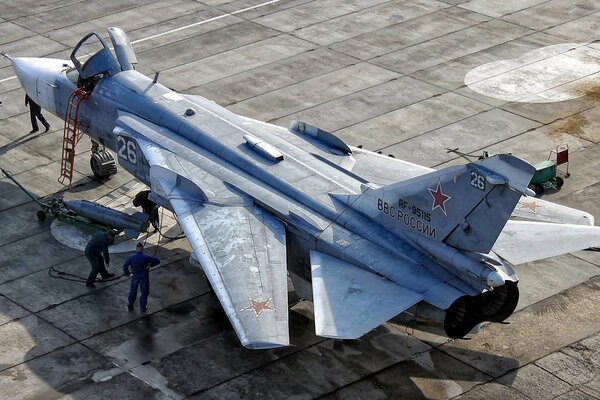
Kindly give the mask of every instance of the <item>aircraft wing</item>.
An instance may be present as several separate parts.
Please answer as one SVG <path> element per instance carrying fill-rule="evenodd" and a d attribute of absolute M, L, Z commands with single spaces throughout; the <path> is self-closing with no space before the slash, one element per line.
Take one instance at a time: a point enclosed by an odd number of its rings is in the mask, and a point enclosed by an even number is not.
<path fill-rule="evenodd" d="M 515 265 L 572 252 L 600 245 L 600 227 L 580 225 L 522 221 L 508 221 L 494 245 L 492 250 L 500 256 Z"/>
<path fill-rule="evenodd" d="M 263 349 L 289 345 L 287 286 L 287 271 L 285 261 L 285 230 L 282 223 L 256 206 L 248 207 L 224 207 L 195 203 L 172 196 L 170 200 L 179 222 L 189 241 L 210 283 L 221 303 L 243 345 L 250 348 Z"/>
<path fill-rule="evenodd" d="M 281 148 L 293 152 L 292 147 L 302 148 L 302 154 L 308 152 L 326 160 L 330 163 L 336 165 L 345 170 L 352 173 L 352 176 L 359 176 L 365 180 L 379 186 L 384 186 L 432 172 L 433 169 L 356 147 L 347 146 L 353 154 L 345 154 L 334 151 L 325 143 L 321 142 L 310 135 L 304 135 L 291 132 L 288 128 L 230 113 L 227 118 L 237 122 L 241 128 L 255 135 L 260 136 L 266 131 L 284 140 L 285 144 L 278 144 Z M 217 106 L 211 107 L 213 103 L 199 96 L 186 94 L 181 94 L 186 98 L 209 109 L 217 114 L 225 112 Z M 341 139 L 336 138 L 339 142 L 343 143 Z M 310 162 L 304 158 L 303 162 Z"/>
<path fill-rule="evenodd" d="M 512 217 L 517 217 L 540 221 L 549 222 L 594 226 L 594 217 L 590 214 L 586 212 L 533 197 L 528 197 L 522 196 L 516 206 L 512 213 Z"/>
<path fill-rule="evenodd" d="M 354 157 L 356 162 L 352 170 L 352 172 L 379 186 L 384 186 L 388 185 L 419 176 L 435 171 L 434 169 L 373 152 L 366 150 L 352 147 Z"/>
<path fill-rule="evenodd" d="M 149 179 L 152 192 L 167 203 L 162 205 L 169 208 L 177 215 L 178 221 L 241 342 L 246 347 L 257 349 L 289 346 L 286 254 L 284 225 L 272 215 L 264 212 L 248 198 L 230 189 L 226 184 L 187 160 L 146 139 L 156 128 L 133 118 L 123 117 L 118 120 L 117 133 L 133 135 L 141 152 L 149 166 Z M 206 190 L 207 185 L 214 191 Z"/>
<path fill-rule="evenodd" d="M 375 184 L 379 186 L 384 186 L 432 172 L 434 169 L 370 151 L 360 148 L 349 146 L 352 152 L 352 155 L 345 155 L 333 154 L 327 151 L 318 151 L 315 147 L 311 151 L 317 153 L 321 157 L 326 159 L 331 163 L 336 164 L 350 172 L 355 176 L 359 176 L 367 181 Z M 244 117 L 245 120 L 252 124 L 258 125 L 298 146 L 306 147 L 306 142 L 315 142 L 315 140 L 307 135 L 302 137 L 297 137 L 286 128 Z"/>
<path fill-rule="evenodd" d="M 320 336 L 341 339 L 355 339 L 360 337 L 420 301 L 423 297 L 419 294 L 402 287 L 376 274 L 334 257 L 329 256 L 317 251 L 311 251 L 310 256 L 312 275 L 313 298 L 316 334 Z"/>

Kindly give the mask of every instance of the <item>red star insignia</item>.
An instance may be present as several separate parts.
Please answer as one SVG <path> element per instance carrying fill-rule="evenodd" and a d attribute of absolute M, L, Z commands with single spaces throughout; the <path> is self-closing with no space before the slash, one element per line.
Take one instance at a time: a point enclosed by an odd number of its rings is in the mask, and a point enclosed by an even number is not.
<path fill-rule="evenodd" d="M 446 217 L 447 215 L 446 207 L 445 202 L 452 198 L 442 192 L 441 182 L 438 180 L 437 186 L 435 190 L 428 188 L 429 193 L 431 194 L 433 198 L 432 211 L 438 208 L 443 212 Z"/>
<path fill-rule="evenodd" d="M 251 298 L 249 298 L 249 301 L 250 305 L 240 310 L 241 311 L 252 311 L 254 312 L 256 317 L 257 317 L 265 310 L 270 310 L 275 311 L 275 308 L 267 304 L 271 301 L 271 298 L 262 301 L 258 301 Z"/>
<path fill-rule="evenodd" d="M 537 214 L 537 209 L 540 208 L 544 208 L 544 206 L 543 205 L 539 205 L 536 201 L 531 201 L 533 202 L 528 202 L 518 203 L 520 209 L 528 209 L 532 211 L 533 211 L 534 214 Z"/>

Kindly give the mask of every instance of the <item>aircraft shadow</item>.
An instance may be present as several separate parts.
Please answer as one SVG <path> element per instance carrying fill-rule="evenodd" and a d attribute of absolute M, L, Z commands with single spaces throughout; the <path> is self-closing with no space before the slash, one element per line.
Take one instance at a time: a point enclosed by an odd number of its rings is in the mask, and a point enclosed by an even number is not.
<path fill-rule="evenodd" d="M 181 289 L 182 279 L 189 281 L 186 268 L 176 266 L 178 277 L 158 277 L 158 269 L 151 277 L 151 303 L 161 303 L 156 311 L 143 315 L 137 309 L 129 314 L 124 307 L 128 284 L 124 281 L 73 297 L 70 302 L 36 313 L 53 325 L 79 336 L 89 327 L 90 337 L 80 342 L 72 343 L 40 356 L 46 344 L 38 343 L 24 355 L 25 363 L 14 366 L 0 364 L 0 381 L 31 385 L 33 392 L 21 388 L 13 394 L 15 399 L 35 394 L 43 398 L 61 394 L 83 400 L 101 393 L 109 398 L 135 392 L 138 398 L 155 396 L 173 391 L 184 396 L 207 394 L 216 395 L 252 393 L 292 395 L 300 390 L 306 394 L 300 398 L 316 397 L 329 393 L 341 399 L 353 393 L 376 390 L 394 398 L 431 398 L 431 393 L 438 393 L 433 398 L 447 398 L 449 386 L 456 392 L 458 384 L 464 392 L 474 385 L 494 380 L 461 360 L 488 360 L 504 365 L 509 370 L 518 367 L 518 361 L 509 358 L 467 349 L 461 349 L 460 359 L 448 355 L 443 348 L 430 348 L 412 337 L 380 327 L 359 340 L 339 341 L 314 336 L 313 319 L 298 312 L 290 312 L 291 347 L 264 351 L 256 351 L 243 348 L 215 296 L 210 292 L 201 276 L 193 277 L 202 288 L 196 296 L 173 305 L 160 297 L 173 298 L 172 290 Z M 107 314 L 112 316 L 111 328 L 104 326 Z M 32 338 L 40 333 L 31 332 Z M 73 323 L 77 329 L 68 326 Z"/>

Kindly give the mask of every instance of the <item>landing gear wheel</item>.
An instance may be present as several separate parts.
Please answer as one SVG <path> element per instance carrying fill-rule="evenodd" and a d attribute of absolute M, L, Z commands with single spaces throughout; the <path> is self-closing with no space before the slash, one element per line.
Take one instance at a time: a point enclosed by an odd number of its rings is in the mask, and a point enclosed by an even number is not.
<path fill-rule="evenodd" d="M 564 182 L 563 178 L 561 177 L 556 177 L 555 181 L 555 185 L 557 189 L 559 189 L 563 186 Z"/>
<path fill-rule="evenodd" d="M 113 156 L 108 152 L 104 150 L 100 150 L 92 154 L 90 161 L 90 166 L 95 177 L 100 179 L 109 177 L 116 174 L 117 170 L 115 161 Z"/>
<path fill-rule="evenodd" d="M 36 214 L 37 218 L 40 222 L 43 222 L 46 218 L 46 213 L 42 210 L 38 210 Z"/>
<path fill-rule="evenodd" d="M 540 184 L 531 184 L 527 186 L 534 191 L 537 197 L 543 194 L 544 192 L 544 187 Z"/>

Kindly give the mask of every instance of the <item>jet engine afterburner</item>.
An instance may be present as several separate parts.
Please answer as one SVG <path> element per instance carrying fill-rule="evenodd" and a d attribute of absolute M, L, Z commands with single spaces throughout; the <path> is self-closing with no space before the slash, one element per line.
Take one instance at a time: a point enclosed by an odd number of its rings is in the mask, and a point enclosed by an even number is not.
<path fill-rule="evenodd" d="M 455 339 L 462 338 L 483 322 L 501 322 L 513 313 L 518 302 L 519 294 L 517 282 L 507 281 L 505 284 L 475 296 L 463 296 L 457 299 L 445 310 L 440 309 L 427 303 L 420 303 L 410 308 L 394 319 L 395 322 L 402 323 L 408 327 Z"/>

